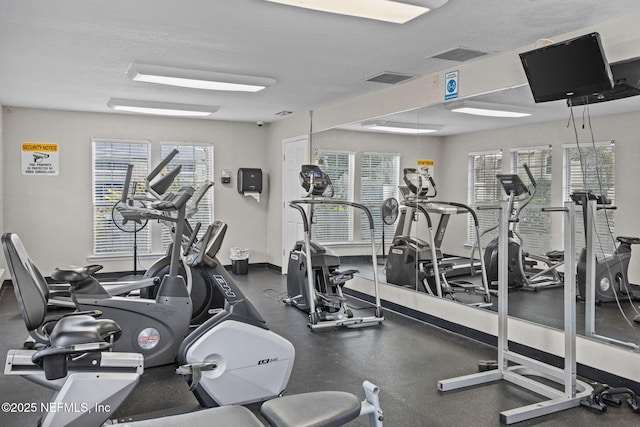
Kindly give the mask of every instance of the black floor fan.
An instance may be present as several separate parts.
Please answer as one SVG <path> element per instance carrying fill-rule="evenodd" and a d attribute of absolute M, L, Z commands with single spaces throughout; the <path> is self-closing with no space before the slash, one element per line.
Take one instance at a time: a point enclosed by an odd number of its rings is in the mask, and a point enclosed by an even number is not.
<path fill-rule="evenodd" d="M 132 199 L 127 199 L 126 196 L 128 192 L 124 192 L 122 199 L 115 203 L 112 209 L 111 219 L 115 226 L 122 231 L 128 233 L 134 233 L 133 250 L 133 277 L 137 276 L 137 233 L 146 227 L 148 223 L 148 219 L 128 219 L 123 216 L 120 210 L 127 207 L 144 207 L 145 205 L 141 201 Z"/>
<path fill-rule="evenodd" d="M 381 206 L 381 217 L 383 222 L 382 233 L 382 249 L 383 257 L 386 258 L 385 245 L 385 225 L 390 225 L 394 224 L 397 219 L 399 210 L 399 205 L 398 200 L 392 197 L 385 200 Z"/>

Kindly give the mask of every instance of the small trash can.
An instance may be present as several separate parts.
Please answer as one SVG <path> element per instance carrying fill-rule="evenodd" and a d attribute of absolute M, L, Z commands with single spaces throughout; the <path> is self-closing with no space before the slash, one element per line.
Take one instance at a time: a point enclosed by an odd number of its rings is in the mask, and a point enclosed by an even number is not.
<path fill-rule="evenodd" d="M 232 262 L 232 273 L 236 275 L 246 275 L 248 272 L 248 263 L 250 252 L 249 248 L 235 247 L 230 248 L 230 258 Z"/>

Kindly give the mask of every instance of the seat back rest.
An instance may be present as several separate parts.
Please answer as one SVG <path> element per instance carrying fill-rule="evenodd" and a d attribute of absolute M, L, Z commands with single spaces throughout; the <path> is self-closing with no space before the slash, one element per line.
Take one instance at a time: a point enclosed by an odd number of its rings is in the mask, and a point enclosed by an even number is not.
<path fill-rule="evenodd" d="M 43 325 L 47 312 L 48 290 L 47 283 L 42 275 L 29 257 L 18 235 L 13 233 L 5 233 L 1 239 L 7 265 L 12 278 L 12 281 L 19 308 L 29 332 L 35 331 Z"/>

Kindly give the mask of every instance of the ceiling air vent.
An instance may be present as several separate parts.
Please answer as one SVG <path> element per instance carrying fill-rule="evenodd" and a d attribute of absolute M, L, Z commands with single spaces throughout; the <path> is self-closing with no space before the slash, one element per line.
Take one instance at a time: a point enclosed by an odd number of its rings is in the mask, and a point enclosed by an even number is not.
<path fill-rule="evenodd" d="M 431 57 L 432 58 L 447 60 L 462 62 L 470 60 L 488 54 L 484 52 L 463 48 L 456 48 L 454 49 L 437 54 Z"/>
<path fill-rule="evenodd" d="M 277 116 L 282 116 L 280 117 L 285 116 L 293 113 L 290 111 L 284 110 L 276 113 L 274 114 Z"/>
<path fill-rule="evenodd" d="M 396 84 L 405 81 L 410 80 L 416 76 L 404 74 L 392 72 L 384 72 L 369 78 L 366 81 L 378 83 L 392 84 Z"/>

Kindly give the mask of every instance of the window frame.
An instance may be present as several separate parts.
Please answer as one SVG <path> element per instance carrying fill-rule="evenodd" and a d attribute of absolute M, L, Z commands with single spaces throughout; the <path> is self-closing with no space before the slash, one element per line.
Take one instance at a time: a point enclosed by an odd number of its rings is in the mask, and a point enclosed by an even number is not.
<path fill-rule="evenodd" d="M 215 175 L 214 151 L 215 147 L 213 143 L 205 142 L 176 141 L 164 140 L 160 141 L 105 138 L 92 138 L 92 199 L 94 212 L 92 221 L 93 231 L 93 253 L 92 258 L 125 258 L 133 255 L 133 236 L 127 237 L 127 233 L 112 227 L 124 237 L 117 236 L 118 240 L 126 241 L 122 244 L 123 250 L 102 250 L 97 246 L 99 240 L 97 236 L 98 222 L 96 206 L 96 168 L 98 160 L 96 150 L 96 143 L 129 144 L 146 144 L 146 163 L 144 168 L 134 167 L 134 181 L 138 183 L 139 190 L 144 192 L 143 183 L 152 166 L 160 162 L 163 157 L 163 147 L 190 147 L 203 146 L 210 147 L 207 160 L 209 165 L 205 166 L 208 170 L 206 174 L 208 179 L 212 181 Z M 145 229 L 136 236 L 138 256 L 160 256 L 166 252 L 166 234 L 162 225 L 156 221 L 149 221 Z M 210 206 L 208 217 L 199 220 L 209 221 L 206 225 L 214 220 L 214 213 L 215 199 L 213 186 L 201 202 L 200 209 L 206 212 L 203 206 Z M 119 186 L 119 192 L 115 195 L 114 203 L 121 193 L 124 180 L 124 172 L 121 172 L 116 181 L 112 181 L 110 185 L 115 187 Z M 173 165 L 180 160 L 181 153 L 167 165 Z M 174 185 L 191 185 L 191 183 L 181 182 L 177 178 Z M 184 165 L 179 177 L 184 177 L 185 170 Z M 130 158 L 123 158 L 128 165 Z M 199 218 L 200 211 L 194 218 Z M 118 179 L 122 174 L 122 181 Z M 203 226 L 201 233 L 205 231 Z"/>
<path fill-rule="evenodd" d="M 126 165 L 131 163 L 132 155 L 125 157 L 118 157 L 118 162 L 125 165 L 120 172 L 116 172 L 113 167 L 107 172 L 113 175 L 118 175 L 118 179 L 109 181 L 98 178 L 98 161 L 104 157 L 98 157 L 98 144 L 140 145 L 146 147 L 146 161 L 137 162 L 137 166 L 144 165 L 143 170 L 134 168 L 133 181 L 138 181 L 150 171 L 151 153 L 151 140 L 145 140 L 102 138 L 92 138 L 92 206 L 93 210 L 92 219 L 92 246 L 94 256 L 103 257 L 116 257 L 133 255 L 134 237 L 136 241 L 138 253 L 142 255 L 151 254 L 153 249 L 151 229 L 146 227 L 137 233 L 126 233 L 115 226 L 111 221 L 111 214 L 113 207 L 121 197 L 126 171 Z M 114 191 L 110 206 L 100 202 L 98 192 L 99 185 L 119 189 Z M 101 238 L 99 230 L 104 229 L 104 220 L 99 213 L 100 208 L 108 218 L 108 232 L 112 237 Z M 110 244 L 104 240 L 111 240 Z M 131 152 L 130 148 L 124 150 Z"/>

